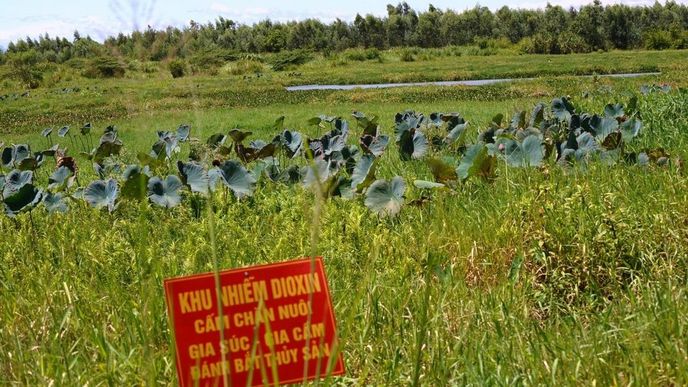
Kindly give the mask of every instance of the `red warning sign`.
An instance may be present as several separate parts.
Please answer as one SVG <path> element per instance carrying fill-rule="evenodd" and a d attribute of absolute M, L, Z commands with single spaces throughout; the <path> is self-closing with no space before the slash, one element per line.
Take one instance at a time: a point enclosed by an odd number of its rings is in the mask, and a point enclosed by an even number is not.
<path fill-rule="evenodd" d="M 322 260 L 319 256 L 314 260 L 306 259 L 221 272 L 219 298 L 214 273 L 165 280 L 164 284 L 169 315 L 173 327 L 176 349 L 176 361 L 180 386 L 222 386 L 225 381 L 233 386 L 255 386 L 275 383 L 285 384 L 344 374 L 344 366 L 337 339 L 334 314 Z M 221 314 L 217 303 L 222 305 Z"/>

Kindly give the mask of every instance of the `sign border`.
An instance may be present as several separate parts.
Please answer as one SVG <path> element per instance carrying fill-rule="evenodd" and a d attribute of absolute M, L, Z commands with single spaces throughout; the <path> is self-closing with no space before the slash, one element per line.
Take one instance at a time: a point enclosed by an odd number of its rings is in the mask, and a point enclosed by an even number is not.
<path fill-rule="evenodd" d="M 335 333 L 335 338 L 339 341 L 337 333 L 338 331 L 334 311 L 331 294 L 325 271 L 325 268 L 322 256 L 302 258 L 280 262 L 263 264 L 219 271 L 217 275 L 221 277 L 224 274 L 246 273 L 267 268 L 277 268 L 302 263 L 315 264 L 316 273 L 319 270 L 323 276 L 324 287 L 327 295 L 327 302 L 329 306 L 329 314 L 324 318 L 329 318 Z M 163 281 L 163 286 L 166 298 L 168 319 L 172 328 L 173 345 L 175 352 L 175 360 L 178 377 L 182 375 L 181 364 L 179 357 L 179 348 L 177 347 L 176 332 L 174 317 L 173 295 L 170 285 L 187 280 L 193 280 L 211 278 L 215 278 L 216 272 L 210 272 L 184 276 L 179 276 L 168 278 Z M 329 374 L 324 374 L 320 377 L 339 376 L 345 374 L 345 366 L 343 358 L 343 351 L 339 350 L 335 364 L 333 368 L 333 372 Z M 280 385 L 316 380 L 317 376 L 309 377 L 304 378 L 300 378 L 289 380 L 279 381 Z M 179 385 L 183 385 L 184 380 L 178 380 Z M 229 375 L 231 379 L 232 374 L 230 371 Z M 213 292 L 218 291 L 214 287 Z M 341 367 L 341 371 L 335 370 Z"/>

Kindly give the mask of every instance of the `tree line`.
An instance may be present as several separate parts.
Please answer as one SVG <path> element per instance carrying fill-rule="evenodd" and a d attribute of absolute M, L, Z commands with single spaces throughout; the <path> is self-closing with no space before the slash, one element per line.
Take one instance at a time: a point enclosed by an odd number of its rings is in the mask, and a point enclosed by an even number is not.
<path fill-rule="evenodd" d="M 0 52 L 0 63 L 7 61 L 12 55 L 32 52 L 38 61 L 61 63 L 74 58 L 91 58 L 104 55 L 122 56 L 133 59 L 159 61 L 215 53 L 257 53 L 277 53 L 285 51 L 304 50 L 326 54 L 356 47 L 383 49 L 399 47 L 437 47 L 471 45 L 483 45 L 494 42 L 507 45 L 516 45 L 524 53 L 559 54 L 614 49 L 649 49 L 688 48 L 688 7 L 671 1 L 661 4 L 657 2 L 651 6 L 630 6 L 619 4 L 603 6 L 599 0 L 578 8 L 565 8 L 548 4 L 543 10 L 513 9 L 505 6 L 493 13 L 488 7 L 477 6 L 464 11 L 442 10 L 431 5 L 426 11 L 415 11 L 406 2 L 387 6 L 387 16 L 358 15 L 350 22 L 338 19 L 330 23 L 312 19 L 282 23 L 267 20 L 251 25 L 242 24 L 222 17 L 204 25 L 193 21 L 183 28 L 171 27 L 156 30 L 150 27 L 144 30 L 110 37 L 101 43 L 75 32 L 72 40 L 62 37 L 52 38 L 46 34 L 33 39 L 29 37 L 9 43 L 6 52 Z"/>

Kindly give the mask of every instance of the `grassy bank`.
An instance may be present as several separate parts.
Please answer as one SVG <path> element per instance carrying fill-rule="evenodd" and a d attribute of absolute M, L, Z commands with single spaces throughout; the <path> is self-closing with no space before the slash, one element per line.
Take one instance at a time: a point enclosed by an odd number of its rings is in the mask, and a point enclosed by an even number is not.
<path fill-rule="evenodd" d="M 182 123 L 192 124 L 192 136 L 205 140 L 209 135 L 238 127 L 255 132 L 253 138 L 271 139 L 274 119 L 285 114 L 285 124 L 313 137 L 324 130 L 305 122 L 320 113 L 349 117 L 353 109 L 379 115 L 383 132 L 393 137 L 393 114 L 411 108 L 424 112 L 459 111 L 470 122 L 468 137 L 472 143 L 498 112 L 507 116 L 559 95 L 571 94 L 577 107 L 601 113 L 608 102 L 626 102 L 636 94 L 645 127 L 628 152 L 663 146 L 672 158 L 669 167 L 592 163 L 563 169 L 550 159 L 540 168 L 513 169 L 500 162 L 493 181 L 470 180 L 453 190 L 435 191 L 419 206 L 405 206 L 395 219 L 379 219 L 366 208 L 361 198 L 347 201 L 334 198 L 323 203 L 320 221 L 314 225 L 314 194 L 305 188 L 260 182 L 254 196 L 241 201 L 219 192 L 212 198 L 219 264 L 225 268 L 286 260 L 310 254 L 312 246 L 311 229 L 317 229 L 317 253 L 325 257 L 348 375 L 334 381 L 346 385 L 406 385 L 418 375 L 421 385 L 476 384 L 614 385 L 627 384 L 681 385 L 688 383 L 688 341 L 687 262 L 688 182 L 679 160 L 688 157 L 687 92 L 640 94 L 640 85 L 668 81 L 681 86 L 680 69 L 658 77 L 628 80 L 543 80 L 482 88 L 434 88 L 288 94 L 260 79 L 253 85 L 231 78 L 191 77 L 178 80 L 114 80 L 77 83 L 81 91 L 58 95 L 54 89 L 40 89 L 23 99 L 0 103 L 3 121 L 0 142 L 29 142 L 35 149 L 47 141 L 38 135 L 44 125 L 79 125 L 92 120 L 97 134 L 107 124 L 118 125 L 125 150 L 119 161 L 130 164 L 157 139 L 156 130 L 172 130 Z M 212 271 L 208 211 L 196 214 L 188 204 L 165 211 L 144 203 L 125 202 L 113 213 L 95 210 L 78 200 L 66 214 L 48 215 L 42 207 L 14 218 L 0 216 L 0 384 L 55 385 L 114 384 L 174 384 L 176 377 L 162 287 L 163 278 Z M 393 140 L 377 171 L 378 178 L 433 179 L 425 160 L 401 162 Z M 96 177 L 87 159 L 75 153 L 85 182 Z M 407 201 L 429 195 L 408 183 Z M 52 160 L 36 176 L 44 185 Z M 376 74 L 377 65 L 365 65 L 366 74 Z"/>

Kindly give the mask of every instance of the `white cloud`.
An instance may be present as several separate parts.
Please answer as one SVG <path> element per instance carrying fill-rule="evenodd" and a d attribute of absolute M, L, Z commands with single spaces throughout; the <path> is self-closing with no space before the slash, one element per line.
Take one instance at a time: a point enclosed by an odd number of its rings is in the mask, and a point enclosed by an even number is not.
<path fill-rule="evenodd" d="M 356 14 L 355 12 L 348 12 L 336 10 L 318 11 L 272 9 L 261 7 L 234 7 L 222 2 L 216 2 L 211 4 L 210 10 L 212 11 L 211 18 L 218 16 L 222 16 L 242 23 L 251 24 L 267 19 L 275 21 L 281 21 L 302 20 L 312 18 L 319 19 L 324 22 L 331 22 L 338 18 L 345 20 L 353 20 Z"/>

